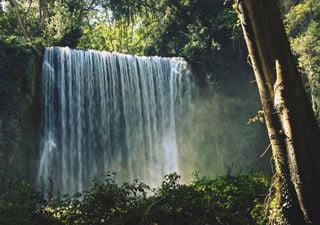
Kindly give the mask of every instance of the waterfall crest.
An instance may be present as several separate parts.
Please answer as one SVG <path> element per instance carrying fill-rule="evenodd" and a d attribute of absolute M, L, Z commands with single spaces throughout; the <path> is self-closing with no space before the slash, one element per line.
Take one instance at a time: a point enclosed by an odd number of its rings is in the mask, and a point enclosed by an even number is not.
<path fill-rule="evenodd" d="M 63 193 L 73 193 L 87 189 L 93 179 L 103 179 L 107 171 L 115 171 L 120 181 L 131 181 L 136 178 L 140 179 L 150 184 L 158 184 L 164 175 L 174 171 L 179 171 L 179 154 L 178 141 L 179 129 L 186 129 L 178 121 L 190 114 L 191 100 L 191 85 L 188 67 L 186 62 L 180 58 L 142 57 L 106 52 L 74 50 L 68 48 L 54 47 L 45 49 L 42 80 L 43 104 L 43 128 L 41 137 L 39 170 L 38 171 L 39 182 L 44 181 L 52 175 L 56 189 Z"/>

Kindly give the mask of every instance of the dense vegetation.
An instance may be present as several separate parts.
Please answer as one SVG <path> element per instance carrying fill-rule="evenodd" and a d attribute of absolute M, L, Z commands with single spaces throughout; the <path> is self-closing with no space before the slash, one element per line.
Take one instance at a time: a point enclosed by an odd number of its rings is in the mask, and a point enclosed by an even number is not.
<path fill-rule="evenodd" d="M 167 0 L 163 1 L 149 0 L 136 0 L 124 1 L 102 0 L 73 1 L 69 0 L 55 1 L 14 1 L 6 1 L 5 6 L 0 14 L 0 35 L 4 38 L 15 36 L 21 39 L 38 40 L 45 46 L 53 45 L 96 49 L 142 55 L 182 56 L 191 61 L 205 67 L 211 74 L 216 73 L 216 77 L 226 68 L 230 67 L 243 51 L 244 47 L 236 17 L 235 12 L 232 8 L 232 1 L 210 0 L 191 1 L 181 0 Z"/>
<path fill-rule="evenodd" d="M 122 185 L 115 184 L 112 173 L 108 174 L 104 183 L 96 183 L 92 186 L 91 190 L 76 194 L 72 197 L 65 196 L 62 200 L 52 198 L 48 201 L 44 200 L 42 196 L 32 190 L 32 186 L 24 182 L 17 184 L 15 188 L 0 197 L 0 224 L 4 225 L 33 224 L 61 225 L 118 224 L 162 224 L 166 225 L 209 224 L 217 225 L 222 224 L 242 225 L 259 224 L 264 224 L 263 218 L 265 211 L 264 206 L 269 183 L 269 178 L 259 174 L 218 177 L 213 179 L 208 177 L 200 178 L 196 177 L 190 185 L 179 184 L 179 175 L 174 173 L 167 175 L 158 189 L 152 189 L 138 180 L 131 184 L 126 183 Z"/>
<path fill-rule="evenodd" d="M 40 43 L 44 46 L 50 46 L 55 45 L 82 48 L 88 48 L 142 55 L 181 56 L 200 66 L 213 81 L 225 76 L 222 72 L 239 61 L 245 62 L 246 54 L 239 26 L 231 0 L 166 0 L 162 1 L 150 0 L 95 0 L 75 1 L 69 0 L 23 1 L 11 0 L 3 1 L 0 11 L 0 38 L 4 39 L 24 41 Z M 293 50 L 298 59 L 301 72 L 306 75 L 306 82 L 313 97 L 313 105 L 316 112 L 319 117 L 319 70 L 319 1 L 303 0 L 281 0 L 280 3 Z"/>
<path fill-rule="evenodd" d="M 13 48 L 24 49 L 40 48 L 54 45 L 96 49 L 142 55 L 183 56 L 191 62 L 204 68 L 211 81 L 223 78 L 222 71 L 231 66 L 238 60 L 242 60 L 246 58 L 243 42 L 235 13 L 231 1 L 215 0 L 94 0 L 75 1 L 71 0 L 21 1 L 5 1 L 0 10 L 0 34 L 1 46 L 7 45 Z M 78 194 L 71 198 L 45 200 L 41 194 L 34 192 L 31 186 L 24 182 L 17 184 L 15 190 L 4 191 L 0 198 L 0 224 L 148 224 L 152 223 L 163 224 L 265 224 L 263 210 L 264 200 L 268 190 L 269 181 L 261 175 L 226 176 L 215 179 L 206 178 L 196 179 L 189 185 L 179 185 L 177 174 L 167 176 L 159 189 L 152 190 L 140 182 L 118 186 L 109 176 L 104 184 L 95 184 L 90 191 Z M 314 109 L 320 122 L 320 27 L 319 22 L 320 0 L 283 0 L 280 1 L 286 27 L 301 72 L 310 93 Z"/>
<path fill-rule="evenodd" d="M 319 122 L 320 120 L 320 71 L 320 0 L 302 0 L 295 4 L 291 3 L 296 1 L 287 2 L 292 7 L 285 7 L 287 12 L 285 16 L 285 22 L 288 34 L 290 38 L 292 48 L 297 58 L 299 67 L 312 98 L 312 102 L 314 110 Z"/>

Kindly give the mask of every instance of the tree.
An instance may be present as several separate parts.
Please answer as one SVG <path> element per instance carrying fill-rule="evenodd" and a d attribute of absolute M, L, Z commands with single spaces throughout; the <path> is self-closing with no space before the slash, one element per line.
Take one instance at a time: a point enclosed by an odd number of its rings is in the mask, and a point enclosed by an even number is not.
<path fill-rule="evenodd" d="M 320 174 L 320 132 L 309 101 L 293 59 L 277 5 L 277 0 L 241 0 L 236 3 L 250 57 L 257 83 L 272 150 L 275 167 L 275 176 L 276 200 L 282 215 L 284 224 L 294 224 L 298 225 L 309 224 L 320 224 L 320 186 L 319 182 Z"/>
<path fill-rule="evenodd" d="M 6 3 L 6 9 L 0 13 L 0 35 L 7 36 L 16 36 L 21 37 L 22 40 L 28 40 L 40 38 L 45 46 L 58 45 L 68 45 L 71 47 L 76 47 L 78 39 L 82 34 L 83 27 L 90 24 L 94 18 L 94 15 L 97 11 L 101 0 L 86 0 L 82 1 L 64 0 L 40 0 L 36 1 L 28 0 L 7 0 Z"/>
<path fill-rule="evenodd" d="M 19 26 L 25 38 L 28 38 L 29 36 L 28 32 L 27 31 L 26 27 L 19 12 L 18 5 L 18 3 L 14 0 L 9 0 L 10 3 L 13 9 L 18 20 Z"/>

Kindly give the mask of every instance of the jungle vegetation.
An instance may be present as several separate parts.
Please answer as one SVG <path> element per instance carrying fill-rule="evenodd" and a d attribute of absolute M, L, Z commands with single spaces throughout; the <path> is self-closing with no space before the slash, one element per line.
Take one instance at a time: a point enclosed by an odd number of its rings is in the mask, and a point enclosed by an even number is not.
<path fill-rule="evenodd" d="M 239 20 L 235 10 L 238 6 L 231 1 L 211 0 L 87 0 L 80 1 L 64 0 L 44 0 L 34 1 L 11 0 L 3 1 L 0 10 L 0 42 L 13 47 L 29 46 L 27 48 L 41 49 L 45 46 L 67 46 L 85 49 L 89 48 L 141 55 L 182 56 L 192 63 L 203 66 L 211 83 L 223 78 L 223 71 L 238 61 L 247 62 L 247 54 Z M 1 193 L 0 202 L 0 224 L 175 224 L 295 224 L 275 217 L 283 209 L 275 195 L 277 187 L 271 186 L 270 196 L 266 198 L 269 192 L 270 181 L 262 175 L 249 175 L 229 176 L 214 178 L 197 178 L 189 185 L 180 185 L 176 173 L 167 176 L 158 190 L 152 190 L 145 184 L 138 182 L 121 186 L 116 184 L 108 177 L 105 184 L 94 184 L 91 190 L 71 197 L 66 196 L 60 199 L 43 198 L 43 193 L 34 192 L 32 186 L 24 182 L 14 182 L 12 190 Z M 299 71 L 309 95 L 316 117 L 320 122 L 320 47 L 319 0 L 280 0 L 278 3 Z M 154 191 L 153 195 L 146 194 Z"/>
<path fill-rule="evenodd" d="M 0 224 L 5 225 L 14 225 L 23 224 L 38 225 L 42 224 L 51 225 L 62 225 L 125 224 L 130 225 L 137 224 L 161 224 L 165 225 L 206 224 L 264 224 L 265 204 L 266 193 L 269 187 L 269 177 L 260 174 L 242 175 L 228 175 L 224 177 L 215 178 L 195 176 L 193 181 L 190 185 L 180 184 L 180 177 L 175 173 L 165 176 L 160 188 L 154 189 L 138 180 L 132 183 L 126 183 L 119 185 L 115 182 L 116 176 L 112 173 L 108 173 L 105 182 L 94 183 L 90 190 L 70 196 L 66 195 L 60 198 L 55 197 L 43 198 L 42 194 L 34 191 L 31 185 L 25 182 L 16 183 L 13 189 L 2 195 L 0 202 Z M 46 196 L 50 195 L 50 191 Z"/>

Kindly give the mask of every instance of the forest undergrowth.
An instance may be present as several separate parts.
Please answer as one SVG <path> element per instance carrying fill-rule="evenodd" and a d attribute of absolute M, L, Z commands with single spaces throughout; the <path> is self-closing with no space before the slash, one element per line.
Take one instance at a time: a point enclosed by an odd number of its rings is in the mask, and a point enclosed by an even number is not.
<path fill-rule="evenodd" d="M 195 176 L 191 184 L 180 184 L 180 175 L 173 173 L 165 176 L 163 181 L 159 188 L 154 189 L 138 180 L 131 183 L 116 184 L 114 173 L 108 173 L 105 182 L 94 182 L 90 190 L 77 193 L 72 196 L 66 195 L 62 197 L 53 197 L 52 193 L 40 193 L 35 191 L 32 186 L 26 182 L 19 182 L 9 191 L 0 196 L 0 225 L 44 225 L 87 225 L 91 224 L 134 225 L 154 224 L 163 225 L 210 224 L 215 225 L 226 224 L 235 225 L 266 224 L 265 215 L 265 209 L 266 199 L 270 185 L 270 180 L 268 176 L 261 174 L 229 175 L 213 178 Z"/>

